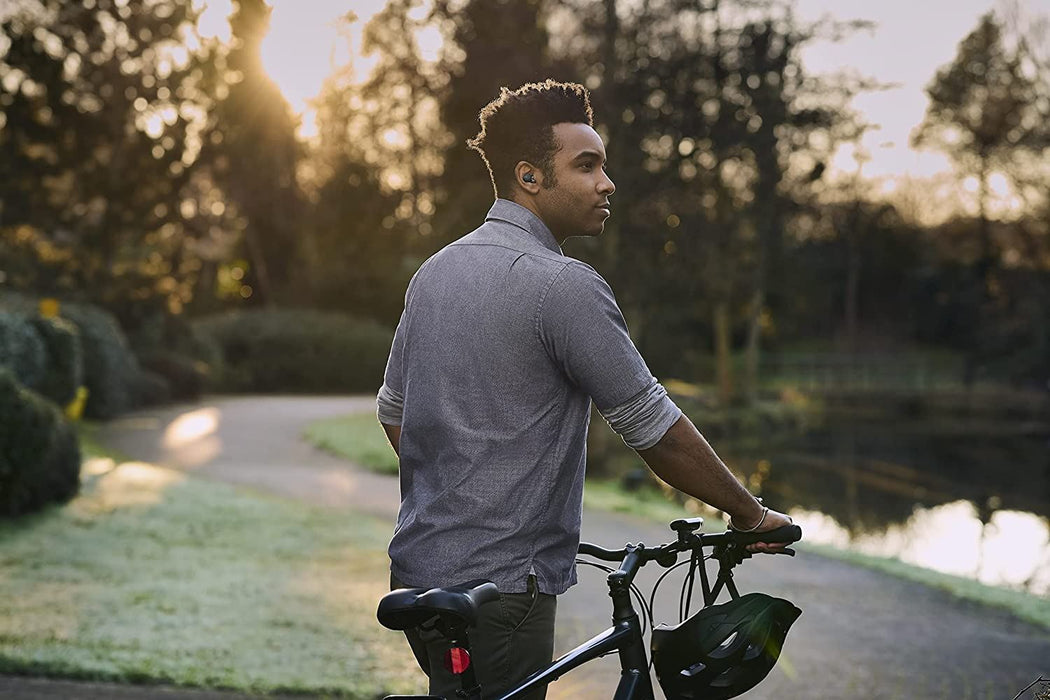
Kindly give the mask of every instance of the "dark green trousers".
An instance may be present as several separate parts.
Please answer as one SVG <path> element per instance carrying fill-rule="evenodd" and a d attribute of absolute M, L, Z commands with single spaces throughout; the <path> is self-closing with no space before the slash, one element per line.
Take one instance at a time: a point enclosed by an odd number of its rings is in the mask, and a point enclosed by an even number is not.
<path fill-rule="evenodd" d="M 498 698 L 537 670 L 549 664 L 552 660 L 556 609 L 556 596 L 537 592 L 535 577 L 530 576 L 526 593 L 500 594 L 499 601 L 482 606 L 477 627 L 468 630 L 472 663 L 485 699 Z M 406 630 L 405 634 L 419 665 L 430 679 L 429 694 L 454 699 L 461 686 L 460 678 L 446 671 L 443 658 L 450 645 L 435 631 Z M 527 696 L 527 700 L 544 700 L 547 691 L 545 687 Z M 391 575 L 391 589 L 407 587 Z"/>

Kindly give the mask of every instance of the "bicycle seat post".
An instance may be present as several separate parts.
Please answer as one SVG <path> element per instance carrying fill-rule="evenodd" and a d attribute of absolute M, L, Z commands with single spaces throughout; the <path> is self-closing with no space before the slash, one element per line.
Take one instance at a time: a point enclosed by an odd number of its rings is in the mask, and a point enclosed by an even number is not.
<path fill-rule="evenodd" d="M 481 690 L 476 677 L 474 665 L 470 659 L 470 643 L 466 628 L 458 626 L 447 631 L 446 636 L 450 645 L 450 652 L 457 649 L 466 651 L 467 657 L 466 667 L 461 670 L 454 668 L 451 658 L 446 658 L 446 666 L 448 670 L 460 677 L 461 688 L 457 693 L 457 697 L 463 700 L 481 700 Z"/>

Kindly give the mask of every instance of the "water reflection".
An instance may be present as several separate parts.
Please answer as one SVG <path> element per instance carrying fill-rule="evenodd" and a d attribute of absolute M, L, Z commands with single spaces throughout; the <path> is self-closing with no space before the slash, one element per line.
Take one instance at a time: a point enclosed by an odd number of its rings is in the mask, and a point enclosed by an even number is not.
<path fill-rule="evenodd" d="M 790 514 L 803 527 L 808 541 L 850 549 L 867 554 L 898 559 L 904 562 L 946 573 L 973 578 L 987 584 L 1022 589 L 1040 595 L 1050 594 L 1050 530 L 1045 519 L 1032 514 L 1013 511 L 996 511 L 987 525 L 982 523 L 973 504 L 967 501 L 957 501 L 931 508 L 917 508 L 908 520 L 877 533 L 871 532 L 854 536 L 833 518 L 822 513 L 798 508 L 791 509 Z"/>
<path fill-rule="evenodd" d="M 802 435 L 783 436 L 760 447 L 728 441 L 724 450 L 733 466 L 744 473 L 752 490 L 768 496 L 769 503 L 789 511 L 803 526 L 810 541 L 835 545 L 997 585 L 1026 590 L 1039 595 L 1050 594 L 1050 446 L 1046 427 L 1001 420 L 962 421 L 888 420 L 854 415 L 827 419 L 825 424 Z"/>

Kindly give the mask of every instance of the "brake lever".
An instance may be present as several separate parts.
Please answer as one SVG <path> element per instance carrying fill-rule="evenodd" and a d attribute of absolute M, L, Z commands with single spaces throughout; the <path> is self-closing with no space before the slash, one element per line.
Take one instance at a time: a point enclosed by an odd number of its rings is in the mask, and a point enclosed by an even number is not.
<path fill-rule="evenodd" d="M 786 547 L 780 550 L 766 551 L 758 551 L 749 554 L 782 554 L 790 556 L 796 556 L 796 551 L 790 547 Z"/>

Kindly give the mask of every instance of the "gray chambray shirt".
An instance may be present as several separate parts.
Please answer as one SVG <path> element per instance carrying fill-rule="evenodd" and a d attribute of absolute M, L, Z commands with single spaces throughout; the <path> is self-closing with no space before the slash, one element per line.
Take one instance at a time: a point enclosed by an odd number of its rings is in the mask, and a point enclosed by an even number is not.
<path fill-rule="evenodd" d="M 516 203 L 497 198 L 482 226 L 438 252 L 423 264 L 410 282 L 377 402 L 380 422 L 400 426 L 400 512 L 389 550 L 394 576 L 411 586 L 448 586 L 479 578 L 492 580 L 504 593 L 526 592 L 528 574 L 535 573 L 541 593 L 561 594 L 577 581 L 574 560 L 579 542 L 587 431 L 591 400 L 628 445 L 640 450 L 653 446 L 682 415 L 635 349 L 610 287 L 590 266 L 563 255 L 553 234 L 536 215 Z"/>

